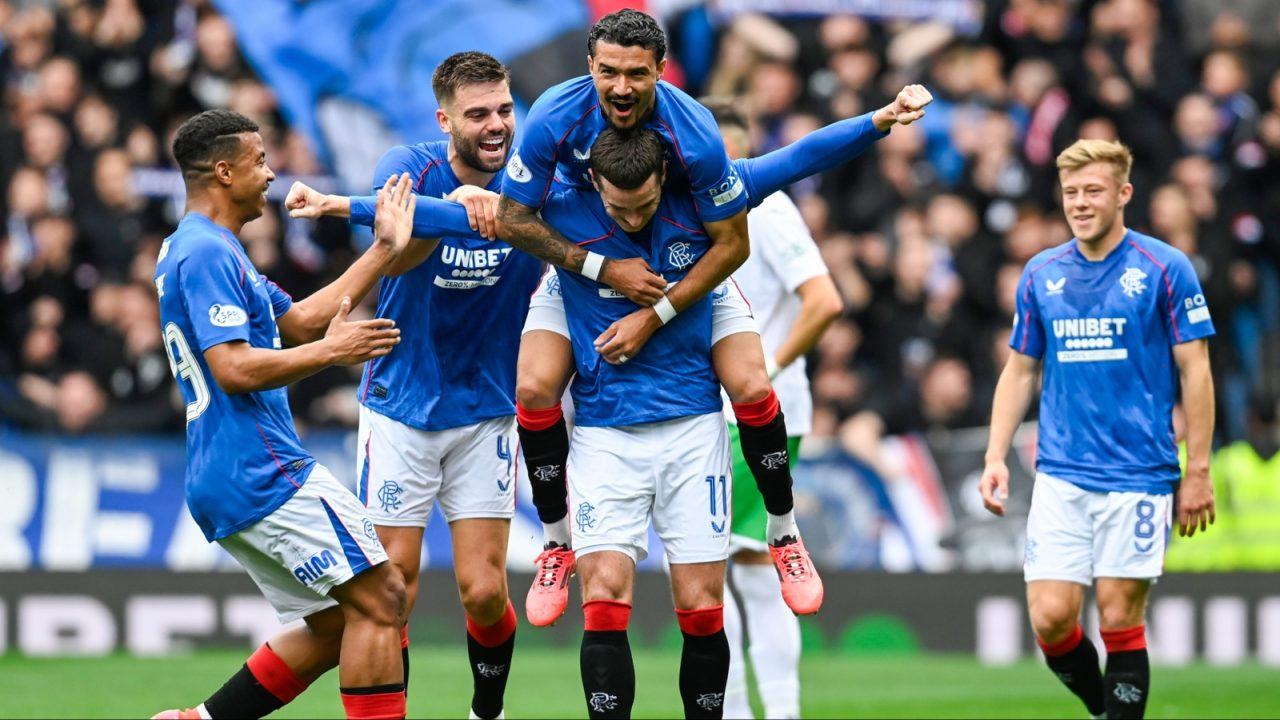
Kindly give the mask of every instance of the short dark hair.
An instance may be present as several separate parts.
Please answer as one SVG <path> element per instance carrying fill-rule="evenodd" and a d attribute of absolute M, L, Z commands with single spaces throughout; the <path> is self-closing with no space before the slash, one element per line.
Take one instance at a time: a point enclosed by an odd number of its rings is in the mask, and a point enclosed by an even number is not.
<path fill-rule="evenodd" d="M 436 67 L 432 79 L 432 87 L 438 103 L 442 104 L 452 99 L 458 88 L 465 85 L 498 82 L 509 82 L 510 76 L 508 68 L 491 55 L 477 51 L 464 51 L 449 56 Z"/>
<path fill-rule="evenodd" d="M 199 172 L 209 172 L 218 160 L 225 159 L 240 148 L 238 136 L 243 133 L 258 132 L 260 127 L 253 121 L 241 114 L 226 109 L 214 109 L 202 112 L 189 119 L 180 126 L 174 138 L 172 149 L 173 155 L 184 175 Z"/>
<path fill-rule="evenodd" d="M 698 101 L 710 111 L 718 126 L 723 127 L 737 127 L 745 130 L 749 130 L 749 122 L 747 116 L 742 110 L 741 106 L 735 99 L 722 96 L 704 96 Z"/>
<path fill-rule="evenodd" d="M 656 62 L 660 62 L 664 59 L 666 50 L 665 34 L 654 18 L 642 12 L 631 9 L 624 9 L 601 17 L 590 30 L 588 38 L 588 50 L 591 57 L 595 56 L 596 45 L 600 40 L 625 47 L 640 46 L 653 52 Z"/>
<path fill-rule="evenodd" d="M 656 133 L 644 128 L 626 131 L 608 127 L 601 132 L 590 149 L 590 166 L 594 173 L 620 189 L 631 190 L 639 188 L 656 173 L 661 173 L 665 157 L 665 150 Z"/>

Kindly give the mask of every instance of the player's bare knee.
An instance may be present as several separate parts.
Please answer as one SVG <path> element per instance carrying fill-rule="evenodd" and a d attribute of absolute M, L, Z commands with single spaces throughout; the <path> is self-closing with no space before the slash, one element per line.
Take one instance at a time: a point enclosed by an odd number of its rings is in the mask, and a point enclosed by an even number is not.
<path fill-rule="evenodd" d="M 558 393 L 554 383 L 530 373 L 519 373 L 517 379 L 516 393 L 518 405 L 530 409 L 546 409 L 559 405 L 562 393 Z"/>
<path fill-rule="evenodd" d="M 505 613 L 508 597 L 505 586 L 499 579 L 485 579 L 473 581 L 459 587 L 459 595 L 467 615 L 482 625 L 490 625 L 499 621 Z"/>
<path fill-rule="evenodd" d="M 1106 604 L 1099 608 L 1099 614 L 1100 626 L 1102 630 L 1115 630 L 1128 628 L 1143 624 L 1145 613 L 1145 607 L 1141 604 L 1124 601 L 1119 601 Z"/>
<path fill-rule="evenodd" d="M 392 563 L 382 563 L 369 571 L 355 592 L 350 593 L 343 607 L 347 622 L 367 622 L 382 626 L 392 626 L 398 628 L 404 624 L 407 605 L 407 594 L 403 577 Z"/>
<path fill-rule="evenodd" d="M 578 560 L 578 570 L 581 581 L 584 602 L 597 601 L 608 601 L 630 603 L 632 599 L 632 576 L 634 569 L 630 559 L 618 553 L 599 553 L 585 556 Z M 617 558 L 609 557 L 616 554 Z"/>
<path fill-rule="evenodd" d="M 725 375 L 720 376 L 731 401 L 736 404 L 746 404 L 759 402 L 765 399 L 773 391 L 764 366 L 738 369 L 731 378 Z"/>
<path fill-rule="evenodd" d="M 1046 642 L 1056 642 L 1066 637 L 1078 622 L 1078 611 L 1068 599 L 1051 596 L 1042 596 L 1032 601 L 1029 608 L 1031 623 L 1036 636 Z"/>

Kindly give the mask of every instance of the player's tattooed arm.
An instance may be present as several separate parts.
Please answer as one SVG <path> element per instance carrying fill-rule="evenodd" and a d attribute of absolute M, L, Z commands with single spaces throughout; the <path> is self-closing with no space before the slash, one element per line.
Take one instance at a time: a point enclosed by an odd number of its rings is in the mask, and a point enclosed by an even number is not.
<path fill-rule="evenodd" d="M 1187 537 L 1206 530 L 1216 519 L 1214 492 L 1209 470 L 1209 460 L 1214 427 L 1215 398 L 1206 339 L 1198 339 L 1173 346 L 1174 358 L 1178 368 L 1186 430 L 1185 437 L 1187 456 L 1185 475 L 1178 488 L 1177 503 L 1179 534 Z"/>
<path fill-rule="evenodd" d="M 516 201 L 504 194 L 500 198 L 497 211 L 498 233 L 501 239 L 516 248 L 555 266 L 583 274 L 590 253 L 565 238 L 537 214 L 537 210 Z M 617 259 L 604 258 L 596 278 L 638 304 L 651 305 L 663 297 L 666 281 L 654 272 L 642 258 Z"/>

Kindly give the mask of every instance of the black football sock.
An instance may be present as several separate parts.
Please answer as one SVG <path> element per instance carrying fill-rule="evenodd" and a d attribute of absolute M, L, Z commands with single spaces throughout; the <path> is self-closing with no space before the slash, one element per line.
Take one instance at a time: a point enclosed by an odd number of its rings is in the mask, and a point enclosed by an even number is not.
<path fill-rule="evenodd" d="M 1049 668 L 1067 688 L 1084 702 L 1089 713 L 1094 716 L 1101 716 L 1105 711 L 1103 692 L 1103 681 L 1098 654 L 1092 642 L 1083 636 L 1082 629 L 1078 625 L 1065 641 L 1052 645 L 1040 644 Z"/>
<path fill-rule="evenodd" d="M 468 617 L 467 624 L 467 641 L 470 664 L 473 677 L 472 711 L 480 718 L 487 720 L 494 718 L 503 710 L 506 683 L 509 676 L 515 640 L 516 618 L 512 605 L 508 602 L 505 614 L 499 622 L 491 626 L 479 626 Z"/>
<path fill-rule="evenodd" d="M 635 677 L 633 660 L 626 630 L 601 631 L 597 630 L 586 630 L 583 635 L 580 658 L 582 681 L 589 717 L 595 719 L 630 718 L 635 694 Z"/>
<path fill-rule="evenodd" d="M 587 715 L 592 718 L 629 718 L 636 698 L 636 669 L 631 657 L 631 645 L 627 640 L 627 627 L 631 622 L 631 605 L 613 600 L 592 600 L 582 604 L 582 653 L 580 660 L 582 671 L 582 692 L 587 701 Z"/>
<path fill-rule="evenodd" d="M 1106 712 L 1107 718 L 1122 719 L 1136 719 L 1144 716 L 1150 685 L 1150 675 L 1149 658 L 1145 640 L 1145 625 L 1132 628 L 1102 632 L 1103 637 L 1108 653 L 1103 681 Z"/>
<path fill-rule="evenodd" d="M 767 513 L 782 517 L 793 510 L 792 482 L 787 434 L 784 415 L 779 409 L 776 395 L 772 392 L 764 400 L 754 403 L 733 404 L 743 455 L 762 496 Z"/>
<path fill-rule="evenodd" d="M 723 703 L 729 665 L 729 647 L 725 631 L 721 630 L 711 635 L 696 636 L 685 633 L 679 675 L 679 685 L 686 718 L 703 718 L 720 719 L 723 714 Z"/>
<path fill-rule="evenodd" d="M 219 720 L 225 718 L 262 718 L 284 706 L 305 689 L 306 684 L 264 643 L 225 684 L 203 703 L 211 718 Z"/>
<path fill-rule="evenodd" d="M 552 524 L 567 517 L 568 492 L 565 471 L 569 450 L 569 441 L 567 428 L 559 406 L 545 410 L 529 410 L 521 407 L 517 408 L 517 429 L 532 491 L 532 499 L 540 519 L 545 524 Z M 555 422 L 548 422 L 553 415 Z"/>

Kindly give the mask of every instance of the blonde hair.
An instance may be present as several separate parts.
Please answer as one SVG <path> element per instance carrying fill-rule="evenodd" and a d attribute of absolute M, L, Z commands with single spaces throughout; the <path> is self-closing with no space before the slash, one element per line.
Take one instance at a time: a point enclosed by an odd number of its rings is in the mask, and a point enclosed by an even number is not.
<path fill-rule="evenodd" d="M 1130 149 L 1122 143 L 1096 139 L 1080 139 L 1061 152 L 1056 159 L 1056 165 L 1059 170 L 1076 170 L 1096 161 L 1111 164 L 1115 176 L 1120 186 L 1128 182 L 1133 159 Z"/>

